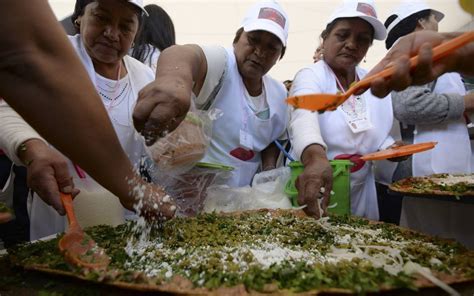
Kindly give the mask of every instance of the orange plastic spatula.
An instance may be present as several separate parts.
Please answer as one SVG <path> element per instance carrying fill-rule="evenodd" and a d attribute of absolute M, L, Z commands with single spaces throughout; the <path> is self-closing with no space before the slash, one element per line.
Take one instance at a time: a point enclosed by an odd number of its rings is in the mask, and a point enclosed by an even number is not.
<path fill-rule="evenodd" d="M 106 269 L 110 261 L 110 259 L 102 248 L 100 248 L 92 238 L 84 232 L 78 223 L 73 210 L 72 197 L 70 194 L 65 194 L 61 193 L 61 200 L 66 211 L 69 224 L 68 230 L 66 232 L 59 242 L 59 249 L 64 255 L 66 260 L 70 263 L 77 266 L 92 269 Z"/>
<path fill-rule="evenodd" d="M 368 154 L 362 156 L 361 159 L 366 161 L 371 160 L 380 160 L 393 158 L 405 156 L 429 150 L 434 148 L 437 142 L 423 142 L 425 143 L 420 143 L 408 145 L 400 146 Z"/>
<path fill-rule="evenodd" d="M 337 94 L 312 94 L 290 97 L 286 99 L 287 103 L 297 108 L 307 109 L 313 111 L 321 111 L 321 112 L 334 110 L 357 91 L 369 88 L 373 80 L 379 78 L 387 78 L 394 74 L 394 67 L 389 67 L 384 70 L 376 74 L 361 80 L 348 89 L 345 93 Z M 437 46 L 433 50 L 433 61 L 440 59 L 457 49 L 470 42 L 474 41 L 474 30 L 463 34 L 449 41 L 443 43 Z M 410 59 L 410 68 L 413 69 L 418 65 L 419 59 L 417 54 Z"/>

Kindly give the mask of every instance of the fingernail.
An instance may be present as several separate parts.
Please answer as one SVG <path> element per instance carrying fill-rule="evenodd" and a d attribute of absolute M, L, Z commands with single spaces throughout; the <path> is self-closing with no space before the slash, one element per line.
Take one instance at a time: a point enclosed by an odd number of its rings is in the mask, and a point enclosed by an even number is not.
<path fill-rule="evenodd" d="M 58 209 L 57 210 L 58 214 L 61 214 L 59 215 L 64 216 L 66 214 L 64 209 L 60 208 Z"/>
<path fill-rule="evenodd" d="M 72 193 L 72 188 L 73 190 L 72 186 L 69 185 L 64 187 L 60 190 L 64 193 Z"/>

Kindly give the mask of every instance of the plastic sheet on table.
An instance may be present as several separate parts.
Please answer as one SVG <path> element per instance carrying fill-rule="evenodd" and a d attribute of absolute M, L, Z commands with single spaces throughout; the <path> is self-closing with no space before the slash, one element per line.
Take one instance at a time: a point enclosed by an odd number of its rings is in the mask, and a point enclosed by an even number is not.
<path fill-rule="evenodd" d="M 284 192 L 284 187 L 290 177 L 290 170 L 286 167 L 280 168 L 260 173 L 254 176 L 253 186 L 248 186 L 233 188 L 226 185 L 208 187 L 207 196 L 203 207 L 204 212 L 228 212 L 252 210 L 265 208 L 272 209 L 288 209 L 292 208 L 289 197 Z"/>

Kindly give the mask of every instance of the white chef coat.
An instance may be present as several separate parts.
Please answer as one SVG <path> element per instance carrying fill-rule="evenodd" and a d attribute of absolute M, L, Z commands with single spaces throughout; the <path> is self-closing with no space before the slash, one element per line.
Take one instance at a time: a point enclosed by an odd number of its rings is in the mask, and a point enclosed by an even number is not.
<path fill-rule="evenodd" d="M 373 128 L 357 133 L 353 132 L 346 121 L 343 111 L 344 105 L 339 106 L 336 111 L 327 111 L 322 114 L 312 113 L 314 123 L 300 122 L 299 125 L 319 124 L 322 137 L 327 147 L 328 158 L 332 159 L 341 154 L 358 154 L 362 155 L 384 149 L 393 144 L 394 140 L 390 134 L 393 121 L 392 103 L 390 95 L 382 99 L 377 98 L 368 91 L 359 98 L 364 101 Z M 367 162 L 360 170 L 351 174 L 351 208 L 352 214 L 378 220 L 379 216 L 374 176 L 371 162 Z M 304 68 L 297 73 L 292 85 L 290 96 L 314 93 L 337 93 L 338 91 L 335 75 L 327 64 L 323 60 Z M 356 73 L 361 80 L 367 72 L 357 66 Z M 306 134 L 297 135 L 298 126 L 294 126 L 293 137 L 306 137 Z"/>

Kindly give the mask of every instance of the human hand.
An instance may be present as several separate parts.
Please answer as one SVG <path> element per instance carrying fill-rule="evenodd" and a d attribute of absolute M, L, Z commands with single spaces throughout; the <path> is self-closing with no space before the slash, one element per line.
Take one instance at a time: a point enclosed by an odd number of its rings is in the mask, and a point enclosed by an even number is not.
<path fill-rule="evenodd" d="M 173 131 L 181 122 L 185 118 L 190 106 L 191 94 L 191 90 L 190 83 L 171 75 L 166 76 L 162 76 L 149 84 L 139 92 L 137 103 L 133 113 L 133 119 L 135 127 L 144 137 L 147 145 L 150 146 L 156 141 L 158 137 L 163 137 L 167 133 Z"/>
<path fill-rule="evenodd" d="M 0 215 L 0 224 L 6 223 L 10 221 L 13 217 L 10 213 L 6 212 L 1 212 Z"/>
<path fill-rule="evenodd" d="M 80 191 L 74 187 L 73 181 L 68 169 L 68 160 L 61 154 L 41 140 L 37 139 L 32 139 L 25 142 L 23 146 L 18 153 L 19 158 L 27 165 L 27 181 L 28 187 L 38 194 L 43 201 L 54 208 L 60 215 L 65 215 L 65 211 L 60 199 L 60 191 L 64 193 L 68 193 L 75 197 Z"/>
<path fill-rule="evenodd" d="M 433 53 L 432 48 L 453 36 L 447 33 L 443 34 L 434 31 L 422 30 L 402 37 L 391 49 L 386 55 L 367 75 L 368 77 L 377 73 L 390 66 L 394 66 L 394 73 L 389 79 L 378 78 L 371 83 L 371 89 L 373 94 L 382 98 L 389 94 L 392 90 L 399 91 L 403 90 L 411 85 L 419 85 L 428 83 L 444 73 L 456 68 L 457 58 L 456 54 L 451 54 L 433 63 L 432 58 Z M 414 70 L 410 70 L 410 65 L 409 58 L 417 54 L 419 58 L 418 66 Z"/>
<path fill-rule="evenodd" d="M 0 224 L 2 224 L 8 222 L 13 219 L 12 210 L 8 207 L 2 202 L 0 202 Z"/>
<path fill-rule="evenodd" d="M 411 155 L 405 155 L 407 156 L 403 156 L 386 159 L 393 162 L 399 162 L 404 161 L 411 157 Z M 407 144 L 402 141 L 396 141 L 390 146 L 386 148 L 388 149 L 395 148 L 399 147 L 404 146 Z"/>
<path fill-rule="evenodd" d="M 146 182 L 138 176 L 133 180 L 129 181 L 129 183 L 132 187 L 130 191 L 132 197 L 126 200 L 122 199 L 120 200 L 123 206 L 128 209 L 136 212 L 141 216 L 142 216 L 148 221 L 163 221 L 174 217 L 176 211 L 176 207 L 175 203 L 167 193 L 159 186 Z"/>
<path fill-rule="evenodd" d="M 469 114 L 472 114 L 474 111 L 474 91 L 470 91 L 470 92 L 465 95 L 464 94 L 463 100 L 464 98 L 464 107 L 465 107 L 464 111 Z"/>
<path fill-rule="evenodd" d="M 327 215 L 327 209 L 329 202 L 330 194 L 332 190 L 332 169 L 323 147 L 319 145 L 311 145 L 304 150 L 302 158 L 304 166 L 304 171 L 296 180 L 296 187 L 298 190 L 298 205 L 308 205 L 304 210 L 307 215 L 319 219 L 323 215 Z M 320 198 L 322 198 L 321 209 L 320 206 Z"/>

